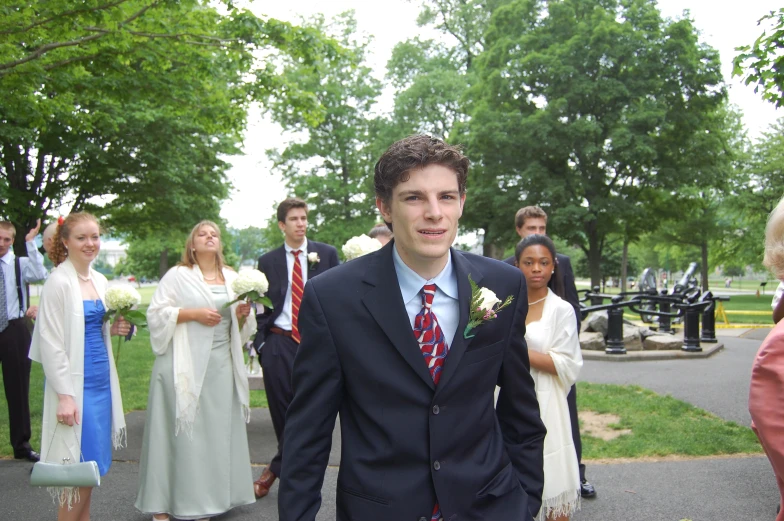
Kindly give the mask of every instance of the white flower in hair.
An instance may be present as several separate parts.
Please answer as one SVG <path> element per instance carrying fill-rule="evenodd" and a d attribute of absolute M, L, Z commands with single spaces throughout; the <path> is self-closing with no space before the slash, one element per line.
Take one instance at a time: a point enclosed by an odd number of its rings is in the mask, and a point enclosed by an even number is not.
<path fill-rule="evenodd" d="M 343 245 L 342 250 L 346 259 L 348 261 L 378 250 L 382 247 L 382 244 L 376 239 L 363 234 L 362 235 L 351 238 Z"/>

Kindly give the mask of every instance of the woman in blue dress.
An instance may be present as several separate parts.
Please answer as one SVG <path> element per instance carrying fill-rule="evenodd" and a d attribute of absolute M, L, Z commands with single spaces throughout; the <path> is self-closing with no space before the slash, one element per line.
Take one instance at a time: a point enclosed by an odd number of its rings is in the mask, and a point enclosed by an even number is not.
<path fill-rule="evenodd" d="M 46 377 L 42 432 L 42 461 L 55 462 L 96 461 L 102 477 L 108 472 L 112 459 L 112 447 L 118 448 L 125 443 L 125 425 L 118 379 L 111 349 L 110 335 L 127 335 L 131 326 L 121 317 L 110 326 L 102 321 L 106 310 L 103 299 L 107 285 L 106 278 L 89 267 L 100 251 L 100 228 L 94 216 L 84 213 L 76 213 L 68 216 L 58 227 L 50 256 L 56 268 L 49 277 L 43 289 L 29 358 L 42 363 Z M 88 487 L 49 489 L 55 499 L 59 500 L 58 521 L 89 521 L 92 489 Z"/>

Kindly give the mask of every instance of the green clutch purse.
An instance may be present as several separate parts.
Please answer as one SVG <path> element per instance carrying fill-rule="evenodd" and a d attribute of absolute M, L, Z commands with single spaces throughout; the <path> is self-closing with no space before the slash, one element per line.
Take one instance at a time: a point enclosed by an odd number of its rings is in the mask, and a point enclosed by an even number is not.
<path fill-rule="evenodd" d="M 93 487 L 100 486 L 100 475 L 97 462 L 93 461 L 70 463 L 70 458 L 63 458 L 62 464 L 39 461 L 33 465 L 30 481 L 31 486 L 60 488 L 67 487 Z M 55 428 L 49 448 L 50 450 L 59 423 Z"/>
<path fill-rule="evenodd" d="M 65 463 L 61 464 L 44 462 L 39 461 L 34 464 L 30 479 L 30 485 L 38 487 L 93 487 L 100 486 L 100 475 L 97 463 L 94 461 L 90 461 L 71 464 Z"/>

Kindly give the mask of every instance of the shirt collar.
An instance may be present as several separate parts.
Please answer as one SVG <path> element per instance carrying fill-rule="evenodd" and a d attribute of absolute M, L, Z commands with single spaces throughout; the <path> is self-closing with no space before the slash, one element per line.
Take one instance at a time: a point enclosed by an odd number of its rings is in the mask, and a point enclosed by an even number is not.
<path fill-rule="evenodd" d="M 308 246 L 307 238 L 305 238 L 302 245 L 298 248 L 296 248 L 304 253 L 307 253 L 307 244 Z M 294 251 L 296 251 L 296 250 L 287 244 L 284 239 L 284 247 L 286 251 L 287 255 Z"/>
<path fill-rule="evenodd" d="M 456 300 L 458 299 L 458 292 L 456 276 L 451 258 L 451 251 L 447 259 L 447 263 L 439 274 L 432 279 L 427 280 L 422 277 L 405 264 L 398 252 L 396 243 L 393 248 L 393 260 L 397 275 L 404 303 L 408 302 L 413 298 L 418 296 L 423 286 L 429 283 L 433 283 L 447 296 Z"/>
<path fill-rule="evenodd" d="M 15 256 L 14 252 L 13 251 L 13 247 L 10 247 L 6 254 L 2 257 L 0 257 L 0 261 L 4 262 L 9 265 L 13 263 Z"/>

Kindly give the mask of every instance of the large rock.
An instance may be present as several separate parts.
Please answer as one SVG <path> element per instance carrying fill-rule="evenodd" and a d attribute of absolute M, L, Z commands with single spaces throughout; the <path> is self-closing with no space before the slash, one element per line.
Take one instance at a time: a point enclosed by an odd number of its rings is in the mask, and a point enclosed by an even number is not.
<path fill-rule="evenodd" d="M 608 326 L 608 319 L 607 310 L 590 313 L 585 320 L 586 324 L 586 331 L 600 333 L 604 336 L 607 336 Z"/>
<path fill-rule="evenodd" d="M 643 350 L 643 345 L 639 327 L 624 324 L 623 329 L 623 340 L 626 351 L 639 351 Z"/>
<path fill-rule="evenodd" d="M 646 338 L 656 335 L 657 335 L 661 334 L 657 332 L 652 330 L 647 327 L 641 327 L 640 330 L 640 334 L 643 341 L 643 345 L 644 347 L 644 342 Z"/>
<path fill-rule="evenodd" d="M 680 350 L 683 343 L 681 339 L 672 335 L 665 335 L 655 335 L 647 337 L 644 341 L 643 346 L 645 350 Z"/>
<path fill-rule="evenodd" d="M 595 332 L 582 332 L 579 336 L 580 343 L 583 350 L 587 350 L 604 351 L 606 346 L 604 337 L 601 333 Z"/>

